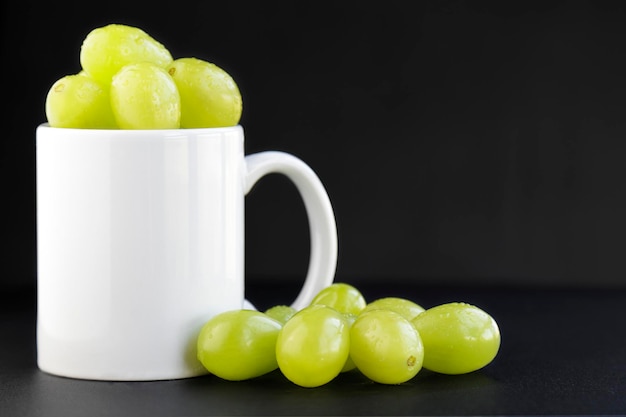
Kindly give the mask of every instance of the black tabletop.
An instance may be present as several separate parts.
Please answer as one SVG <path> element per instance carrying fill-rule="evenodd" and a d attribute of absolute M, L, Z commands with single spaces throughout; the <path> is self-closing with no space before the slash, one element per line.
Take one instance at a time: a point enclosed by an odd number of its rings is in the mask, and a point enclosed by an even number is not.
<path fill-rule="evenodd" d="M 502 345 L 496 359 L 483 369 L 469 374 L 452 376 L 436 374 L 423 369 L 410 382 L 392 386 L 373 383 L 356 371 L 342 374 L 330 383 L 318 388 L 301 388 L 286 380 L 279 371 L 245 382 L 228 382 L 211 375 L 181 380 L 146 382 L 110 382 L 77 380 L 49 375 L 38 370 L 36 363 L 36 291 L 3 291 L 0 305 L 0 329 L 2 348 L 0 356 L 0 416 L 96 416 L 269 415 L 583 415 L 626 415 L 626 289 L 468 288 L 436 288 L 404 283 L 386 285 L 358 285 L 368 300 L 390 295 L 407 297 L 427 307 L 450 301 L 464 301 L 481 307 L 497 320 L 502 334 Z M 257 298 L 249 297 L 260 309 L 283 302 L 291 295 L 289 287 L 258 285 Z"/>

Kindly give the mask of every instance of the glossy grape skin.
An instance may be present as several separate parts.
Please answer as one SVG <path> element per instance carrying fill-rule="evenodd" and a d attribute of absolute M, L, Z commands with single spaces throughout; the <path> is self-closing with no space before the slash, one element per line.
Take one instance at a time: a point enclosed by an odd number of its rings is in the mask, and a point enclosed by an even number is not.
<path fill-rule="evenodd" d="M 45 108 L 47 120 L 51 127 L 68 128 L 95 129 L 111 129 L 117 127 L 110 105 L 109 88 L 97 82 L 89 76 L 80 73 L 75 75 L 67 75 L 56 81 L 50 88 L 46 97 Z"/>
<path fill-rule="evenodd" d="M 111 106 L 118 126 L 123 129 L 176 129 L 180 127 L 181 107 L 180 96 L 174 82 L 166 70 L 150 63 L 142 62 L 125 66 L 113 77 L 110 94 L 111 98 Z"/>
<path fill-rule="evenodd" d="M 419 334 L 410 322 L 399 314 L 389 310 L 379 309 L 360 314 L 352 326 L 350 333 L 350 356 L 361 373 L 373 381 L 383 384 L 400 384 L 410 380 L 421 370 L 424 356 L 424 348 Z"/>
<path fill-rule="evenodd" d="M 383 297 L 375 300 L 367 304 L 363 311 L 364 312 L 379 309 L 385 309 L 393 311 L 405 317 L 407 320 L 411 320 L 425 310 L 422 306 L 408 299 L 397 297 Z"/>
<path fill-rule="evenodd" d="M 237 125 L 240 120 L 242 112 L 242 97 L 238 87 L 233 78 L 225 71 L 213 63 L 191 57 L 175 59 L 168 67 L 168 71 L 174 80 L 180 93 L 182 109 L 181 128 L 197 128 L 224 127 Z"/>
<path fill-rule="evenodd" d="M 295 384 L 304 387 L 315 387 L 323 385 L 334 379 L 341 371 L 345 364 L 349 354 L 349 329 L 342 315 L 331 307 L 320 305 L 314 305 L 305 308 L 296 313 L 283 327 L 279 334 L 276 344 L 276 356 L 280 370 L 286 378 Z"/>
<path fill-rule="evenodd" d="M 269 308 L 264 313 L 284 324 L 298 311 L 296 309 L 290 306 L 286 305 L 276 305 Z"/>
<path fill-rule="evenodd" d="M 423 366 L 432 371 L 445 374 L 462 374 L 472 372 L 482 368 L 491 362 L 496 356 L 500 347 L 501 339 L 499 328 L 496 322 L 489 314 L 475 306 L 464 303 L 447 303 L 428 309 L 413 319 L 412 323 L 419 332 L 424 344 L 425 353 Z"/>
<path fill-rule="evenodd" d="M 172 62 L 172 57 L 169 51 L 161 43 L 157 41 L 140 28 L 119 24 L 111 24 L 93 29 L 84 39 L 80 51 L 80 60 L 82 68 L 95 79 L 104 83 L 109 83 L 114 75 L 123 67 L 131 63 L 148 62 L 164 68 Z"/>
<path fill-rule="evenodd" d="M 315 304 L 325 305 L 333 308 L 341 313 L 348 314 L 359 314 L 365 307 L 367 303 L 361 292 L 355 287 L 349 284 L 345 283 L 336 282 L 318 292 L 309 305 L 317 305 Z"/>
<path fill-rule="evenodd" d="M 258 311 L 241 309 L 225 312 L 215 316 L 205 323 L 199 334 L 197 341 L 197 357 L 204 367 L 211 373 L 223 379 L 234 381 L 246 380 L 260 376 L 277 369 L 278 365 L 275 354 L 276 342 L 282 324 L 274 319 Z"/>
<path fill-rule="evenodd" d="M 341 371 L 341 373 L 350 371 L 354 369 L 356 369 L 356 365 L 352 359 L 350 355 L 348 355 L 348 357 Z M 354 314 L 343 314 L 343 316 L 349 329 L 350 329 L 356 320 L 358 316 Z"/>

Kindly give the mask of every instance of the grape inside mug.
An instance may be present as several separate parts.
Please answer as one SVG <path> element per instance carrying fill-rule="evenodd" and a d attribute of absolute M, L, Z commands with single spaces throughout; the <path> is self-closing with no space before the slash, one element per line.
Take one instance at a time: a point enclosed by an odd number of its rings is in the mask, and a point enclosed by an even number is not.
<path fill-rule="evenodd" d="M 244 129 L 240 126 L 221 128 L 154 130 L 102 130 L 54 128 L 42 123 L 36 130 L 37 248 L 37 360 L 39 368 L 47 373 L 74 378 L 100 380 L 158 380 L 191 377 L 207 373 L 196 357 L 196 337 L 203 324 L 216 313 L 244 307 L 244 197 L 259 179 L 272 172 L 288 176 L 300 193 L 308 215 L 310 238 L 309 267 L 301 290 L 292 304 L 297 310 L 307 305 L 318 291 L 333 283 L 337 259 L 337 232 L 333 210 L 325 188 L 313 170 L 299 158 L 285 152 L 267 151 L 244 156 Z"/>

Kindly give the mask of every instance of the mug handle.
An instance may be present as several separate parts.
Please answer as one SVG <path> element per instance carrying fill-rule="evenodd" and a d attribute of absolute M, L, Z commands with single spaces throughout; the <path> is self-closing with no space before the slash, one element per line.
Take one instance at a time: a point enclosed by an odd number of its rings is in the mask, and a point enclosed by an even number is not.
<path fill-rule="evenodd" d="M 302 288 L 291 306 L 297 310 L 306 307 L 320 290 L 330 285 L 333 281 L 336 270 L 338 245 L 337 240 L 337 230 L 333 210 L 327 193 L 320 180 L 311 168 L 300 159 L 288 153 L 277 151 L 265 151 L 245 156 L 246 171 L 244 191 L 246 195 L 258 181 L 267 174 L 276 173 L 284 175 L 292 181 L 301 195 L 307 213 L 310 231 L 310 259 L 306 277 Z"/>

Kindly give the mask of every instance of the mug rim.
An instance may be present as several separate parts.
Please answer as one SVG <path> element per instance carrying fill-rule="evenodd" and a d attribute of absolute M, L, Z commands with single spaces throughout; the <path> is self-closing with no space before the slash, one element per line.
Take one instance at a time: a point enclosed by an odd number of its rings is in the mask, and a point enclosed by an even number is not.
<path fill-rule="evenodd" d="M 181 132 L 187 132 L 192 134 L 194 133 L 211 131 L 211 132 L 243 129 L 243 125 L 239 124 L 231 126 L 217 127 L 191 128 L 181 128 L 159 129 L 127 129 L 113 128 L 109 129 L 95 128 L 78 128 L 56 127 L 50 126 L 49 121 L 38 124 L 37 129 L 55 130 L 62 131 L 98 132 L 104 132 L 112 134 L 140 134 L 166 132 L 166 133 Z"/>

